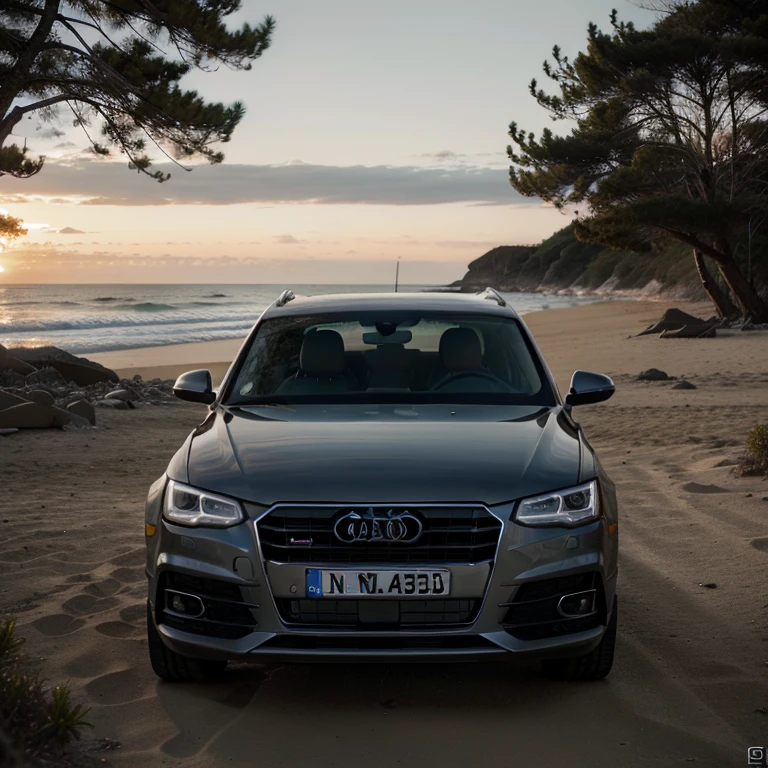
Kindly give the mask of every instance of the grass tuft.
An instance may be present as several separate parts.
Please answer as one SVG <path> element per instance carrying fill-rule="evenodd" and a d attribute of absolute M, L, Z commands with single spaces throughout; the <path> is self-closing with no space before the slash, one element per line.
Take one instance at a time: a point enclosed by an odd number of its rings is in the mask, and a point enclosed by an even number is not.
<path fill-rule="evenodd" d="M 738 469 L 740 475 L 768 475 L 768 425 L 764 424 L 756 424 L 748 434 L 746 442 L 747 453 L 742 459 Z"/>
<path fill-rule="evenodd" d="M 71 742 L 80 738 L 82 728 L 91 726 L 85 719 L 89 711 L 80 704 L 72 704 L 68 687 L 62 684 L 49 690 L 38 675 L 28 670 L 21 652 L 24 641 L 15 634 L 15 622 L 8 619 L 0 623 L 0 754 L 4 751 L 16 754 L 19 764 L 29 765 L 40 764 L 55 764 L 63 756 L 63 748 Z M 11 756 L 8 764 L 13 764 Z"/>

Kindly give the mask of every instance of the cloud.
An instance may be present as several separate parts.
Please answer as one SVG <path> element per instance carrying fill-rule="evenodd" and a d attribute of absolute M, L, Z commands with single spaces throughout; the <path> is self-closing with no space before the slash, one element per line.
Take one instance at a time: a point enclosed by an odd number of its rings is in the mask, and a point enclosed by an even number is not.
<path fill-rule="evenodd" d="M 220 205 L 251 203 L 299 203 L 397 205 L 422 205 L 469 203 L 492 205 L 532 204 L 512 189 L 505 170 L 482 167 L 427 168 L 412 166 L 330 166 L 306 164 L 264 165 L 223 164 L 214 166 L 204 165 L 187 172 L 166 164 L 155 166 L 159 170 L 172 172 L 172 178 L 161 185 L 143 175 L 129 172 L 122 163 L 82 159 L 68 164 L 49 161 L 41 173 L 18 184 L 11 199 L 55 199 L 92 205 L 144 206 L 201 204 Z"/>
<path fill-rule="evenodd" d="M 278 236 L 274 237 L 274 242 L 281 244 L 298 244 L 302 242 L 302 241 L 289 234 L 285 234 Z"/>
<path fill-rule="evenodd" d="M 439 161 L 458 160 L 461 158 L 466 157 L 466 155 L 447 150 L 441 150 L 433 153 L 424 153 L 416 156 L 416 157 L 431 158 Z"/>

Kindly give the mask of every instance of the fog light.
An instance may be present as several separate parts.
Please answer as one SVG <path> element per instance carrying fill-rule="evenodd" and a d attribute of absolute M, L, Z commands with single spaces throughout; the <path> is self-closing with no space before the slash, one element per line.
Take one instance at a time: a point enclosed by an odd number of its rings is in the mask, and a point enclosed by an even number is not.
<path fill-rule="evenodd" d="M 180 615 L 193 618 L 198 618 L 202 616 L 204 612 L 204 605 L 199 597 L 185 593 L 178 592 L 170 590 L 166 590 L 166 609 Z"/>
<path fill-rule="evenodd" d="M 596 591 L 594 589 L 583 592 L 566 595 L 561 598 L 558 604 L 557 609 L 560 614 L 568 618 L 572 618 L 586 616 L 593 614 L 595 610 Z"/>

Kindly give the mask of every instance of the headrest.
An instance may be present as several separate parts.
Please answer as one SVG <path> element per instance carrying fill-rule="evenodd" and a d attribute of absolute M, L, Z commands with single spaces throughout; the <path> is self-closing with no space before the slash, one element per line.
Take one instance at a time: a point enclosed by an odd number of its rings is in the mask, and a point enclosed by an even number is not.
<path fill-rule="evenodd" d="M 320 330 L 308 333 L 303 340 L 300 355 L 300 369 L 305 374 L 319 376 L 333 376 L 343 373 L 345 366 L 344 344 L 341 336 L 338 332 L 331 330 Z"/>
<path fill-rule="evenodd" d="M 444 369 L 448 371 L 476 371 L 484 368 L 480 341 L 475 331 L 469 328 L 450 328 L 443 333 L 440 340 L 439 351 L 441 363 Z"/>

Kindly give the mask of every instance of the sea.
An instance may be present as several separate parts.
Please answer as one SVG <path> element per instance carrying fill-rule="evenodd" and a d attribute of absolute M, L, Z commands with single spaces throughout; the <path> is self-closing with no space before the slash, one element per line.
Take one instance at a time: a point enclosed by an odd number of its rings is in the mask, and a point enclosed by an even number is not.
<path fill-rule="evenodd" d="M 243 337 L 264 309 L 288 286 L 298 294 L 311 295 L 321 294 L 392 291 L 392 285 L 206 285 L 120 284 L 98 285 L 38 285 L 0 285 L 0 343 L 6 347 L 54 345 L 75 354 L 82 354 L 193 342 L 210 341 Z M 519 314 L 545 309 L 596 302 L 600 298 L 532 293 L 503 294 Z M 401 291 L 439 291 L 437 286 L 402 286 Z"/>

